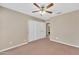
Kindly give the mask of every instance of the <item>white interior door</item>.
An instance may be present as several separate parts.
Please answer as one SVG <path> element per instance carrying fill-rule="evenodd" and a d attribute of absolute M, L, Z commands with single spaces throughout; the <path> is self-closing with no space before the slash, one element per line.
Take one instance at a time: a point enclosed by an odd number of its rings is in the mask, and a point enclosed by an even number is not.
<path fill-rule="evenodd" d="M 33 20 L 29 20 L 28 24 L 29 32 L 29 36 L 28 41 L 30 42 L 31 41 L 38 40 L 38 39 L 46 37 L 46 24 L 43 22 L 41 22 Z"/>

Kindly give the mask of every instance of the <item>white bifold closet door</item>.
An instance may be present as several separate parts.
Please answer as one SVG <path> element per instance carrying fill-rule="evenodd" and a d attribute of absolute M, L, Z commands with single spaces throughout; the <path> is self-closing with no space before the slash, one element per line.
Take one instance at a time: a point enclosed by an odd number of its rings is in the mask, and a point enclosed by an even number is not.
<path fill-rule="evenodd" d="M 29 29 L 28 32 L 29 30 L 28 34 L 29 32 L 28 36 L 29 34 L 28 39 L 29 42 L 32 41 L 40 39 L 46 37 L 46 23 L 38 21 L 33 20 L 29 20 L 28 24 L 28 28 Z"/>

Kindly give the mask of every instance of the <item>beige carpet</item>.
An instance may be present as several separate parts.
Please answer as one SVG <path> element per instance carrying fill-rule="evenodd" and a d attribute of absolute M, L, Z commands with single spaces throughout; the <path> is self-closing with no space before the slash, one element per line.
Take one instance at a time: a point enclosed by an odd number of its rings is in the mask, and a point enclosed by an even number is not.
<path fill-rule="evenodd" d="M 51 42 L 47 37 L 46 39 L 42 39 L 37 41 L 32 42 L 23 46 L 9 50 L 4 52 L 5 55 L 71 55 L 74 54 L 72 55 L 79 54 L 79 48 L 77 48 L 69 46 L 62 44 L 54 42 Z"/>

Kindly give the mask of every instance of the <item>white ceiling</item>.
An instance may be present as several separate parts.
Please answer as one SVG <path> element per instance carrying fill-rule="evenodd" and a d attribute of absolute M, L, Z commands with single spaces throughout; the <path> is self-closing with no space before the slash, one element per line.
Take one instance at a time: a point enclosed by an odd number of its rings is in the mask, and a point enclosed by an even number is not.
<path fill-rule="evenodd" d="M 4 7 L 18 11 L 26 14 L 32 16 L 45 20 L 50 19 L 52 17 L 66 13 L 71 12 L 77 10 L 79 10 L 79 3 L 55 3 L 53 7 L 52 7 L 47 10 L 51 10 L 53 13 L 54 14 L 49 14 L 47 13 L 42 16 L 38 13 L 32 13 L 32 11 L 37 10 L 39 9 L 31 3 L 1 3 L 0 5 L 4 6 Z M 42 5 L 43 3 L 39 3 L 37 4 Z M 47 3 L 46 3 L 43 4 L 48 5 Z M 58 15 L 58 13 L 59 13 L 59 14 Z"/>

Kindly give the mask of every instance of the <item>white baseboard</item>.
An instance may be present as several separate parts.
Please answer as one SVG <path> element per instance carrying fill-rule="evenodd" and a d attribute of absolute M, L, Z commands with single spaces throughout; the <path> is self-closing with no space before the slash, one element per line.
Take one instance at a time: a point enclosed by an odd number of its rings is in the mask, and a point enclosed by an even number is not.
<path fill-rule="evenodd" d="M 79 48 L 79 46 L 74 45 L 67 43 L 60 41 L 50 39 L 50 41 L 58 42 L 59 43 L 63 44 L 74 47 Z"/>
<path fill-rule="evenodd" d="M 29 42 L 33 42 L 33 41 L 28 41 L 28 43 L 26 42 L 7 48 L 0 50 L 0 52 L 3 52 L 9 50 L 9 49 L 13 49 L 13 48 L 19 47 L 26 44 L 28 44 Z M 43 39 L 43 38 L 38 39 L 38 40 Z M 34 40 L 34 41 L 37 41 L 37 40 Z M 44 37 L 45 38 L 45 37 Z"/>
<path fill-rule="evenodd" d="M 0 52 L 3 52 L 8 50 L 11 49 L 22 46 L 23 45 L 27 44 L 27 42 L 23 42 L 25 43 L 18 44 L 18 45 L 7 48 L 0 50 Z"/>

